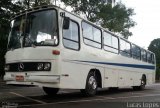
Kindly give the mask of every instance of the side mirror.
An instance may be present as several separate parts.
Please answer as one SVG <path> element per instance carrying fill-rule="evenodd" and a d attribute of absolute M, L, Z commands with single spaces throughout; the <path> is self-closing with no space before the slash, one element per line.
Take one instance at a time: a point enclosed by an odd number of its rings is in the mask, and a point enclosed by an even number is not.
<path fill-rule="evenodd" d="M 63 25 L 63 29 L 69 29 L 70 23 L 70 18 L 68 17 L 64 17 Z"/>

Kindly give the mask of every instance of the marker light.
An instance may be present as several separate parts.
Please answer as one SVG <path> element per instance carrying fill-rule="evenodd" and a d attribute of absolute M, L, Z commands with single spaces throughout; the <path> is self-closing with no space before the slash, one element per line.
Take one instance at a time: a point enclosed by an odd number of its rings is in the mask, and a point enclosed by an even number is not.
<path fill-rule="evenodd" d="M 60 51 L 56 50 L 53 50 L 52 53 L 54 55 L 60 55 Z"/>

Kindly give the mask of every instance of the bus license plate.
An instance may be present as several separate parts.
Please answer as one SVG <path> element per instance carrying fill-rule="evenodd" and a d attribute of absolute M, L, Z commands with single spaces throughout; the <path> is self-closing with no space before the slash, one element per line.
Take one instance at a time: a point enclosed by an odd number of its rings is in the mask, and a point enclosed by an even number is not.
<path fill-rule="evenodd" d="M 16 81 L 24 81 L 24 76 L 18 75 L 16 77 Z"/>

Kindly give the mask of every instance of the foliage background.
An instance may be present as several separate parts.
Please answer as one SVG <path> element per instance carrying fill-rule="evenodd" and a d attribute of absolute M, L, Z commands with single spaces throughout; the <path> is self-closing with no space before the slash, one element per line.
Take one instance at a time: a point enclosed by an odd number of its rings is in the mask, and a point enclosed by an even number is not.
<path fill-rule="evenodd" d="M 6 52 L 7 48 L 7 40 L 9 32 L 10 26 L 10 17 L 14 14 L 20 10 L 24 9 L 23 8 L 19 6 L 19 2 L 18 2 L 15 4 L 12 3 L 11 0 L 1 0 L 0 3 L 0 76 L 1 78 L 4 74 L 4 65 L 5 61 L 4 56 Z"/>
<path fill-rule="evenodd" d="M 152 41 L 151 42 L 148 48 L 148 50 L 149 50 L 155 53 L 156 59 L 156 80 L 160 80 L 160 38 L 156 39 L 155 39 Z"/>
<path fill-rule="evenodd" d="M 106 0 L 62 0 L 65 4 L 66 5 L 73 7 L 73 12 L 80 15 L 80 14 L 84 14 L 87 18 L 89 20 L 98 24 L 112 32 L 119 34 L 125 38 L 128 39 L 129 36 L 132 36 L 132 32 L 129 31 L 130 28 L 135 26 L 136 24 L 136 22 L 132 20 L 131 16 L 135 15 L 134 10 L 135 9 L 129 8 L 128 8 L 123 4 L 120 2 L 115 4 L 117 5 L 113 6 L 112 5 L 112 4 L 103 2 Z"/>

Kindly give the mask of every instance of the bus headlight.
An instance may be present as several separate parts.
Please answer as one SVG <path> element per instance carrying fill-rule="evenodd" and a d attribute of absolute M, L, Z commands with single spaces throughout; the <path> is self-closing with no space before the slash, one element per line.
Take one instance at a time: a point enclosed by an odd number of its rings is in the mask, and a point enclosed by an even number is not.
<path fill-rule="evenodd" d="M 46 71 L 50 70 L 51 66 L 51 64 L 49 63 L 45 63 L 44 66 L 44 70 Z"/>
<path fill-rule="evenodd" d="M 10 66 L 9 65 L 5 65 L 5 66 L 4 70 L 7 71 L 11 70 L 10 69 Z"/>
<path fill-rule="evenodd" d="M 43 63 L 38 63 L 37 68 L 38 71 L 42 71 L 43 69 Z"/>

